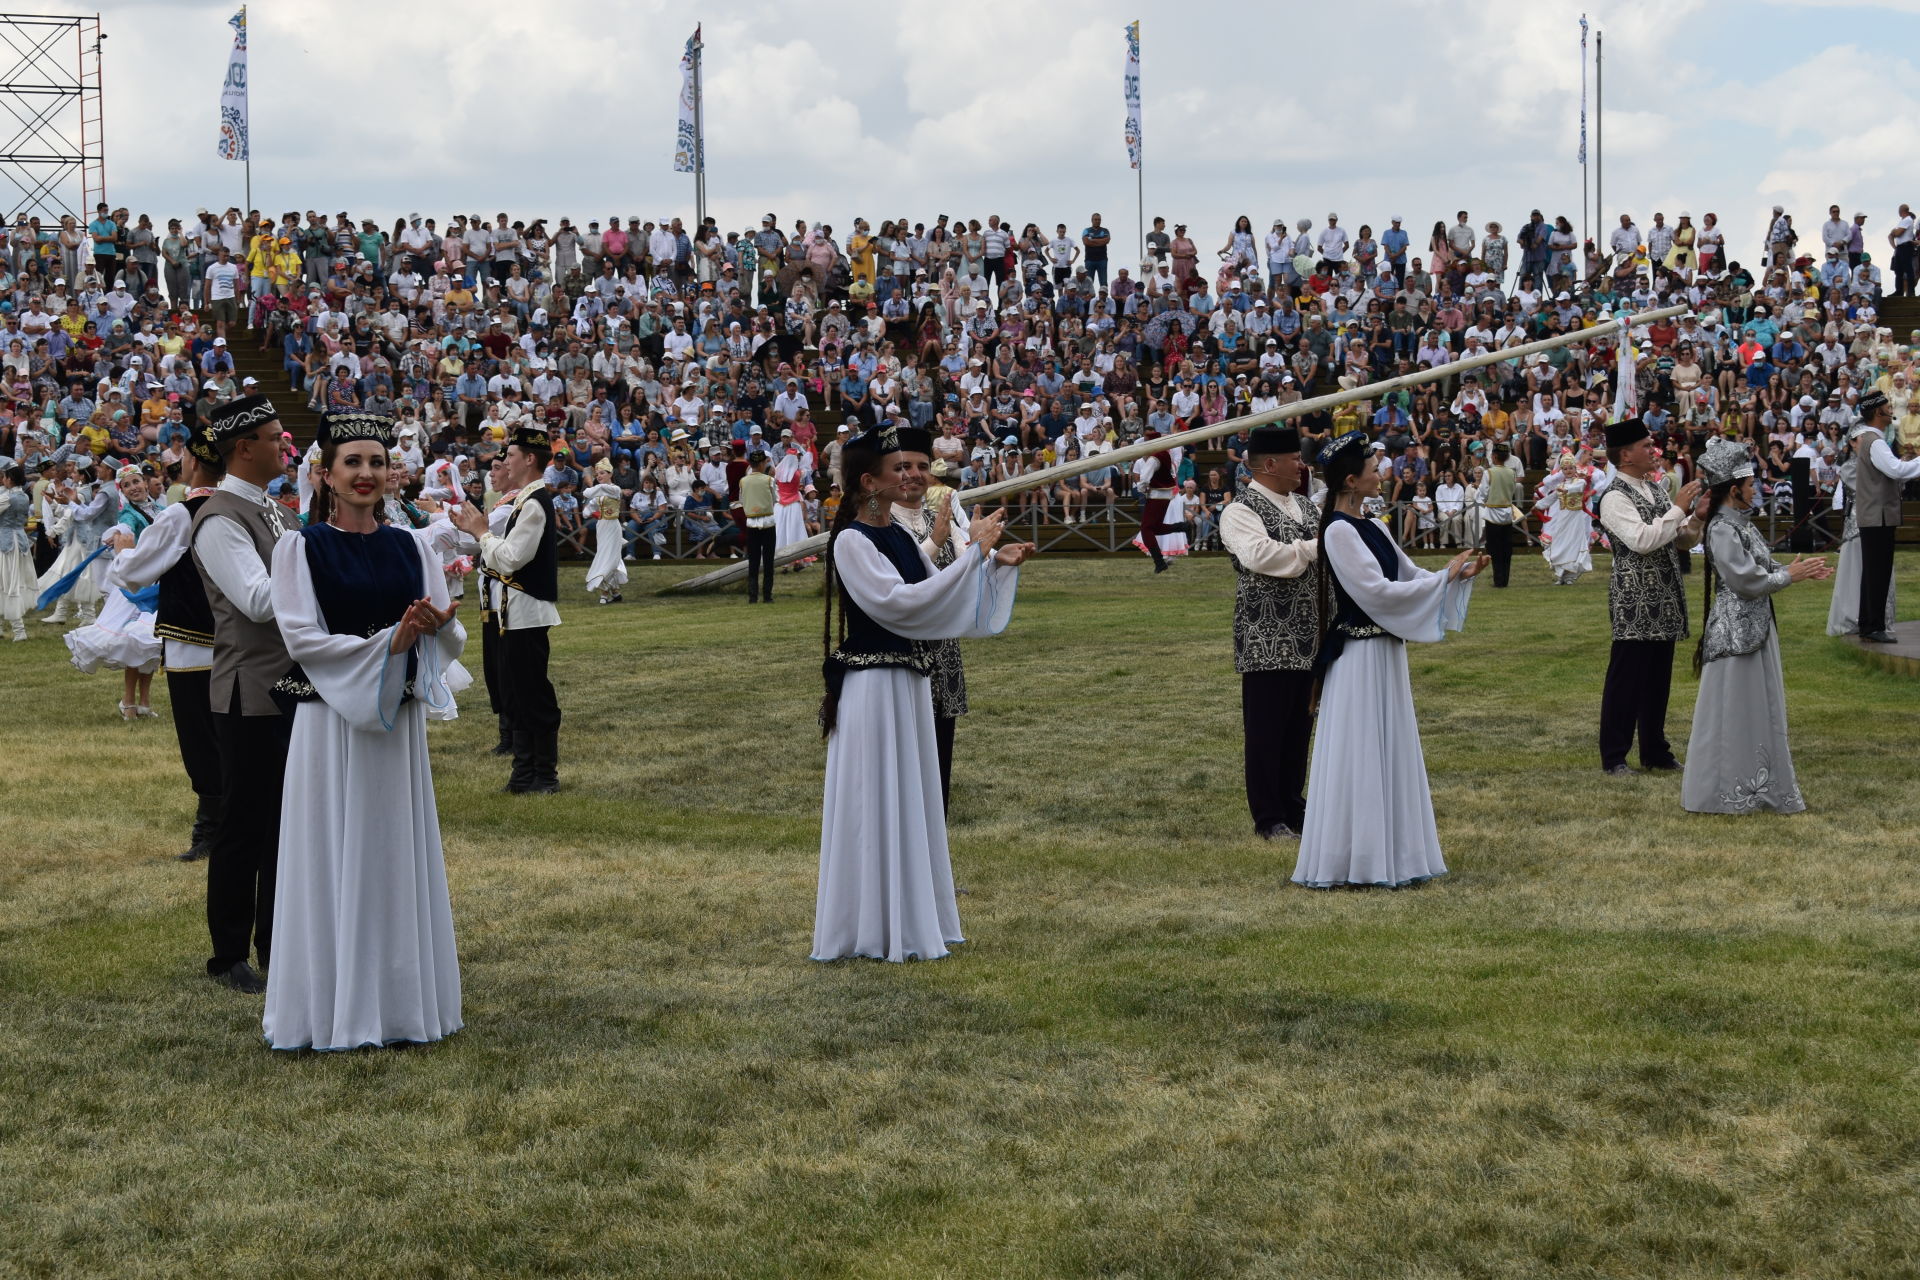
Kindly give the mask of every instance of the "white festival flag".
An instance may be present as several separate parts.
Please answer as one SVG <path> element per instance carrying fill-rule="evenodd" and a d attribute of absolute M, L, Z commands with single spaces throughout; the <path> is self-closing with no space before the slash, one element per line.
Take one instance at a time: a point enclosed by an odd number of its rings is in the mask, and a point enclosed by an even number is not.
<path fill-rule="evenodd" d="M 1130 167 L 1137 170 L 1141 167 L 1142 149 L 1140 62 L 1140 24 L 1137 19 L 1126 27 L 1127 48 L 1123 82 L 1123 90 L 1127 113 L 1125 131 Z"/>
<path fill-rule="evenodd" d="M 244 5 L 229 22 L 235 33 L 220 103 L 220 131 L 216 154 L 225 160 L 249 161 L 246 10 Z"/>
<path fill-rule="evenodd" d="M 1577 162 L 1583 165 L 1587 163 L 1587 48 L 1588 22 L 1585 14 L 1582 14 L 1580 21 L 1581 36 L 1580 41 L 1582 69 L 1582 93 L 1581 93 L 1579 142 Z"/>
<path fill-rule="evenodd" d="M 681 63 L 682 83 L 680 93 L 674 171 L 688 173 L 701 172 L 704 168 L 703 148 L 697 136 L 696 123 L 697 105 L 695 77 L 696 51 L 702 48 L 700 26 L 687 42 Z"/>

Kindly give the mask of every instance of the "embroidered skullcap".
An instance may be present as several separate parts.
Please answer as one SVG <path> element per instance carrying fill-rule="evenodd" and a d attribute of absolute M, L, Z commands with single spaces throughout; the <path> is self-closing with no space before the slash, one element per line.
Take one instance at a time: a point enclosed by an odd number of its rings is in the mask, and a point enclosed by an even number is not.
<path fill-rule="evenodd" d="M 1370 439 L 1367 432 L 1356 429 L 1345 433 L 1335 438 L 1322 448 L 1316 461 L 1319 466 L 1326 467 L 1339 455 L 1351 449 L 1363 447 Z"/>
<path fill-rule="evenodd" d="M 1717 486 L 1755 475 L 1751 452 L 1744 443 L 1725 437 L 1714 437 L 1708 441 L 1697 462 L 1701 478 L 1708 486 Z"/>
<path fill-rule="evenodd" d="M 277 411 L 267 397 L 258 394 L 239 397 L 212 409 L 208 416 L 209 436 L 215 445 L 244 437 L 266 424 L 278 419 Z"/>

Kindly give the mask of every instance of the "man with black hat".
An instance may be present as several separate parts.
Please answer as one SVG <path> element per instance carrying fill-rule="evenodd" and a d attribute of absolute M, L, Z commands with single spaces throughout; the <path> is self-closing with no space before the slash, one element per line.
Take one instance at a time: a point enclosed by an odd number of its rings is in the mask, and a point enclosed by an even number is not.
<path fill-rule="evenodd" d="M 274 618 L 268 574 L 274 545 L 282 534 L 296 528 L 296 518 L 267 495 L 266 486 L 281 474 L 281 425 L 274 407 L 264 396 L 247 395 L 213 409 L 205 433 L 227 473 L 193 516 L 189 542 L 214 622 L 208 696 L 225 803 L 208 851 L 208 920 L 213 952 L 207 967 L 214 979 L 245 993 L 264 992 L 265 981 L 247 962 L 256 952 L 263 970 L 269 964 L 282 786 L 292 723 L 273 693 L 292 665 Z"/>
<path fill-rule="evenodd" d="M 1319 518 L 1311 502 L 1300 492 L 1305 476 L 1297 427 L 1270 423 L 1250 432 L 1247 461 L 1253 475 L 1239 498 L 1224 509 L 1220 523 L 1221 538 L 1237 574 L 1233 633 L 1236 670 L 1242 675 L 1245 788 L 1255 831 L 1262 838 L 1297 838 L 1304 821 L 1315 662 L 1321 633 L 1317 574 Z"/>
<path fill-rule="evenodd" d="M 1603 771 L 1615 777 L 1629 775 L 1626 757 L 1637 730 L 1642 767 L 1666 771 L 1680 769 L 1664 731 L 1675 644 L 1689 634 L 1682 558 L 1701 536 L 1700 523 L 1690 514 L 1701 489 L 1697 481 L 1686 484 L 1673 501 L 1651 476 L 1660 454 L 1645 424 L 1637 416 L 1606 427 L 1607 454 L 1617 473 L 1600 500 L 1599 517 L 1613 550 L 1609 603 L 1613 641 L 1601 708 L 1600 745 Z"/>
<path fill-rule="evenodd" d="M 1902 520 L 1902 486 L 1920 475 L 1920 459 L 1899 460 L 1885 440 L 1885 433 L 1892 420 L 1892 406 L 1886 394 L 1875 389 L 1862 396 L 1857 406 L 1860 419 L 1848 434 L 1855 458 L 1855 477 L 1852 497 L 1859 538 L 1858 545 L 1861 559 L 1860 596 L 1857 612 L 1859 637 L 1864 643 L 1896 643 L 1886 605 L 1892 578 L 1895 534 Z"/>
<path fill-rule="evenodd" d="M 136 543 L 124 529 L 111 534 L 119 548 L 108 574 L 110 584 L 133 593 L 157 583 L 160 590 L 154 632 L 163 642 L 163 661 L 179 751 L 198 803 L 189 848 L 177 857 L 186 862 L 208 857 L 222 808 L 221 765 L 209 697 L 215 622 L 204 584 L 189 553 L 194 517 L 213 494 L 225 470 L 206 423 L 194 430 L 181 463 L 181 479 L 188 487 L 186 498 L 165 508 Z"/>
<path fill-rule="evenodd" d="M 512 431 L 504 459 L 504 482 L 515 491 L 503 534 L 490 531 L 487 517 L 468 502 L 450 508 L 452 522 L 479 542 L 489 606 L 496 617 L 502 646 L 498 669 L 505 715 L 510 722 L 513 764 L 505 792 L 550 794 L 557 791 L 557 739 L 562 716 L 549 675 L 549 630 L 559 624 L 556 531 L 552 496 L 543 479 L 552 455 L 551 438 L 542 427 L 522 423 Z"/>

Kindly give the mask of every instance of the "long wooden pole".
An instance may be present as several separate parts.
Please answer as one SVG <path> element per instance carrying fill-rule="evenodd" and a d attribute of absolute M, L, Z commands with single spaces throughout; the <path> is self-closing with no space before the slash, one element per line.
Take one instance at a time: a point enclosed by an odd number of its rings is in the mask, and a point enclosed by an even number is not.
<path fill-rule="evenodd" d="M 1598 340 L 1637 326 L 1682 315 L 1689 307 L 1677 305 L 1606 321 L 1589 328 L 1487 353 L 1392 379 L 1297 402 L 1259 414 L 1238 417 L 1095 454 L 1016 477 L 964 491 L 961 496 L 966 505 L 975 506 L 1110 466 L 1120 466 L 1175 447 L 1189 447 L 1270 423 L 1291 419 L 1508 361 L 1520 360 L 1567 345 Z M 745 560 L 661 589 L 658 594 L 703 590 L 735 582 L 746 575 Z M 776 550 L 776 566 L 822 553 L 829 538 L 821 533 Z"/>

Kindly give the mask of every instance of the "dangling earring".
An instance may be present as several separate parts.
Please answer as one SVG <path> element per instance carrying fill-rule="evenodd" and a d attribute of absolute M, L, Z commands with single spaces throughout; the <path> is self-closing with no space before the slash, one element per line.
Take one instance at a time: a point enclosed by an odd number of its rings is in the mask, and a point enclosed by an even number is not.
<path fill-rule="evenodd" d="M 870 521 L 877 522 L 880 514 L 880 505 L 877 495 L 869 497 L 868 504 L 868 517 Z"/>

